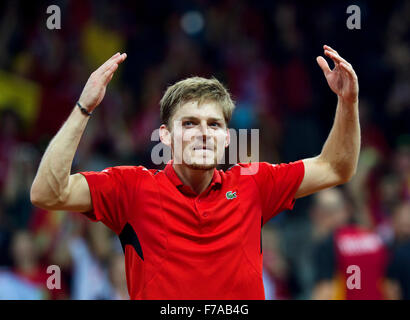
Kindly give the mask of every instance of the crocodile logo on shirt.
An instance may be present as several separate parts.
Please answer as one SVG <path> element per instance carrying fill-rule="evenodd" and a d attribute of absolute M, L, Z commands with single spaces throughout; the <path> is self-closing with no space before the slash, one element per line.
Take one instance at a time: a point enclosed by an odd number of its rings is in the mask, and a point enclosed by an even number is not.
<path fill-rule="evenodd" d="M 226 193 L 226 198 L 229 200 L 231 200 L 237 197 L 236 190 L 235 192 L 229 191 Z"/>

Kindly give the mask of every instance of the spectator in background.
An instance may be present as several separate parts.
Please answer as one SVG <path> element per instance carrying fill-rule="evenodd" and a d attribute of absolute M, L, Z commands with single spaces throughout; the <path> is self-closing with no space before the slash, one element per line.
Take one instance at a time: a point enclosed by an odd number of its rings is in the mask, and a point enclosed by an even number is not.
<path fill-rule="evenodd" d="M 0 253 L 1 251 L 0 258 L 0 268 L 4 266 L 6 266 L 10 267 L 12 263 L 9 251 L 9 248 L 11 240 L 11 234 L 12 234 L 10 225 L 8 217 L 5 212 L 3 203 L 2 202 L 0 197 Z"/>
<path fill-rule="evenodd" d="M 14 148 L 9 151 L 10 157 L 10 162 L 3 192 L 4 200 L 11 224 L 15 228 L 27 228 L 31 215 L 33 211 L 33 207 L 28 200 L 29 194 L 29 186 L 35 174 L 35 170 L 34 165 L 37 160 L 36 151 L 30 143 L 19 143 Z"/>
<path fill-rule="evenodd" d="M 72 299 L 85 300 L 103 300 L 114 298 L 110 295 L 111 289 L 111 285 L 109 279 L 107 264 L 112 248 L 109 236 L 110 233 L 104 228 L 102 224 L 86 224 L 86 237 L 74 237 L 69 240 L 68 247 L 71 258 L 72 277 L 71 292 Z"/>
<path fill-rule="evenodd" d="M 41 299 L 50 298 L 50 292 L 46 286 L 48 275 L 46 271 L 47 266 L 40 263 L 33 236 L 29 231 L 21 230 L 14 233 L 13 236 L 11 245 L 13 265 L 11 269 L 12 274 L 19 282 L 28 283 L 31 288 L 36 288 L 37 292 L 41 292 Z"/>
<path fill-rule="evenodd" d="M 322 214 L 332 216 L 325 225 L 316 227 L 323 238 L 317 244 L 314 251 L 315 286 L 312 293 L 312 298 L 316 299 L 377 300 L 386 298 L 383 285 L 387 260 L 387 250 L 380 236 L 374 232 L 358 224 L 355 219 L 342 192 L 335 188 L 320 192 L 317 197 L 315 205 Z M 360 270 L 360 289 L 352 289 L 347 287 L 347 278 L 354 275 L 347 273 L 349 266 L 358 266 Z"/>
<path fill-rule="evenodd" d="M 288 286 L 288 267 L 287 262 L 282 253 L 280 247 L 280 234 L 272 224 L 265 224 L 262 230 L 263 258 L 263 272 L 265 292 L 266 300 L 283 300 L 291 298 Z"/>
<path fill-rule="evenodd" d="M 18 114 L 11 109 L 7 108 L 0 111 L 0 178 L 0 192 L 5 195 L 7 194 L 7 181 L 13 161 L 12 157 L 14 152 L 20 141 L 19 133 L 21 130 L 21 119 Z"/>
<path fill-rule="evenodd" d="M 31 231 L 25 230 L 19 230 L 13 234 L 11 246 L 11 254 L 13 263 L 8 279 L 9 280 L 14 278 L 14 282 L 18 285 L 18 290 L 14 293 L 17 295 L 16 299 L 20 299 L 21 294 L 23 298 L 26 294 L 30 296 L 35 295 L 39 299 L 50 299 L 54 300 L 67 298 L 67 292 L 64 280 L 60 279 L 59 283 L 62 287 L 52 289 L 47 287 L 47 281 L 51 274 L 46 272 L 49 265 L 41 255 L 38 249 L 40 247 L 37 243 L 38 238 L 35 238 Z M 27 298 L 31 300 L 35 298 Z"/>
<path fill-rule="evenodd" d="M 112 287 L 110 299 L 119 300 L 129 300 L 129 296 L 127 288 L 127 284 L 125 274 L 125 263 L 124 258 L 122 253 L 117 253 L 113 254 L 110 258 L 109 265 L 109 276 Z"/>
<path fill-rule="evenodd" d="M 390 259 L 387 274 L 388 280 L 386 284 L 389 293 L 388 298 L 391 299 L 401 299 L 410 300 L 410 201 L 399 203 L 393 212 L 393 225 L 395 240 L 392 247 Z"/>
<path fill-rule="evenodd" d="M 0 270 L 0 300 L 39 300 L 44 298 L 42 291 L 39 287 L 26 280 L 19 277 L 10 271 L 6 269 L 7 270 Z"/>
<path fill-rule="evenodd" d="M 345 202 L 341 200 L 342 195 L 339 189 L 334 188 L 329 190 L 329 192 L 319 192 L 314 198 L 314 203 L 311 209 L 310 216 L 313 226 L 312 238 L 314 243 L 318 243 L 322 241 L 332 234 L 337 228 L 343 225 L 347 222 L 349 217 L 348 208 Z"/>

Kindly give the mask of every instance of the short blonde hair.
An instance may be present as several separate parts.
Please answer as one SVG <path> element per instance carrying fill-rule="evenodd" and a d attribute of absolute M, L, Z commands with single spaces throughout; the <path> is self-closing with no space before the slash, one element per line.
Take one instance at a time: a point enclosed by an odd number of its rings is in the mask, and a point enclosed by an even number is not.
<path fill-rule="evenodd" d="M 168 87 L 160 102 L 160 115 L 162 123 L 169 127 L 169 122 L 178 107 L 187 102 L 192 100 L 197 101 L 199 105 L 205 102 L 211 101 L 220 105 L 222 109 L 226 124 L 228 124 L 231 119 L 235 106 L 230 94 L 223 84 L 213 77 L 210 79 L 199 77 L 191 77 L 180 81 Z"/>

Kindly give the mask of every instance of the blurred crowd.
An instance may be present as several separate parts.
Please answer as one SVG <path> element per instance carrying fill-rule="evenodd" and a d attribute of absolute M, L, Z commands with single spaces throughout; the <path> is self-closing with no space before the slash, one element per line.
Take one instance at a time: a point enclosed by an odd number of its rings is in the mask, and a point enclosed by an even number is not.
<path fill-rule="evenodd" d="M 348 3 L 321 1 L 310 4 L 294 1 L 181 1 L 149 1 L 61 0 L 52 2 L 4 1 L 0 3 L 0 299 L 128 299 L 121 244 L 113 232 L 99 223 L 92 223 L 77 212 L 50 212 L 34 207 L 30 201 L 30 188 L 44 150 L 72 110 L 90 73 L 116 52 L 127 52 L 128 58 L 118 70 L 109 86 L 104 100 L 91 117 L 73 162 L 72 172 L 101 170 L 107 167 L 126 164 L 154 168 L 150 154 L 155 141 L 151 141 L 151 134 L 159 125 L 159 101 L 167 86 L 187 76 L 216 77 L 227 86 L 237 104 L 230 128 L 260 129 L 259 160 L 274 163 L 294 161 L 319 154 L 332 125 L 337 101 L 315 60 L 316 56 L 323 55 L 322 45 L 329 44 L 352 64 L 358 76 L 360 89 L 361 151 L 357 173 L 349 183 L 297 201 L 293 211 L 281 213 L 263 228 L 264 280 L 267 299 L 410 299 L 410 1 L 393 1 L 378 3 L 359 2 L 362 30 L 349 30 L 346 25 Z M 58 5 L 61 10 L 61 29 L 47 29 L 47 6 Z M 61 273 L 60 289 L 47 289 L 48 266 L 59 266 Z M 361 289 L 346 290 L 349 265 L 360 266 L 361 282 L 355 278 Z"/>

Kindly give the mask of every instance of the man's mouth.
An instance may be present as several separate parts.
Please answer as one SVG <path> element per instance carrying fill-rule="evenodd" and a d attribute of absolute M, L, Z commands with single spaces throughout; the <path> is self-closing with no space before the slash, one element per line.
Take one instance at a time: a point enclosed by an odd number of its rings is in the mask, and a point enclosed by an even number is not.
<path fill-rule="evenodd" d="M 208 150 L 213 151 L 213 147 L 208 146 L 204 145 L 202 146 L 197 146 L 193 148 L 194 151 L 199 150 Z"/>

